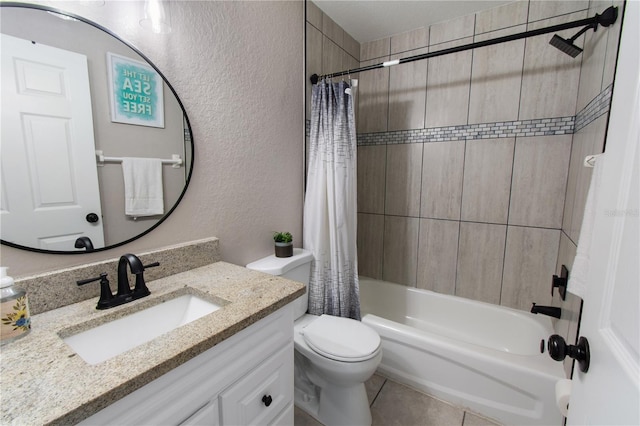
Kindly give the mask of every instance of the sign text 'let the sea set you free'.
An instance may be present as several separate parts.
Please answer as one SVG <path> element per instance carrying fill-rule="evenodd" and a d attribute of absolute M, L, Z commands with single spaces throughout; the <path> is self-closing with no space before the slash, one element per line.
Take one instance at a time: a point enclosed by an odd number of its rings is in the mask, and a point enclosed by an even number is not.
<path fill-rule="evenodd" d="M 116 122 L 156 127 L 164 127 L 163 94 L 163 83 L 158 73 L 151 67 L 144 63 L 117 55 L 108 52 L 109 68 L 109 79 L 111 87 L 112 121 Z"/>
<path fill-rule="evenodd" d="M 121 108 L 123 112 L 128 113 L 149 116 L 153 115 L 151 100 L 151 85 L 149 81 L 150 78 L 148 74 L 139 72 L 132 70 L 122 70 L 123 78 L 121 90 Z"/>

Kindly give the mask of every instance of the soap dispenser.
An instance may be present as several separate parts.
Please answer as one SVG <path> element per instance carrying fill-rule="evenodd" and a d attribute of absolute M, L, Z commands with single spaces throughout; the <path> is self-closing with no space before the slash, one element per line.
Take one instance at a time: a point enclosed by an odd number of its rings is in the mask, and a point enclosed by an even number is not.
<path fill-rule="evenodd" d="M 7 267 L 0 267 L 0 345 L 4 345 L 27 335 L 31 329 L 31 322 L 28 301 L 26 291 L 15 286 L 13 278 L 7 275 Z"/>

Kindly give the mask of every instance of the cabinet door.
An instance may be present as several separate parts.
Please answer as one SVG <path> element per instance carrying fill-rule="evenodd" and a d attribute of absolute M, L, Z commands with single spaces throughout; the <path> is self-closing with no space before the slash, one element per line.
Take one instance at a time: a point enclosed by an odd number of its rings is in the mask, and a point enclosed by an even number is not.
<path fill-rule="evenodd" d="M 210 402 L 200 409 L 186 420 L 179 425 L 181 426 L 219 426 L 219 418 L 218 403 L 217 399 Z"/>
<path fill-rule="evenodd" d="M 293 344 L 289 344 L 276 353 L 223 392 L 219 396 L 222 424 L 227 425 L 267 425 L 272 423 L 284 408 L 290 404 L 293 398 Z"/>
<path fill-rule="evenodd" d="M 294 405 L 292 402 L 288 407 L 284 409 L 285 410 L 279 414 L 270 424 L 270 426 L 294 426 L 294 416 L 295 418 L 294 409 Z"/>

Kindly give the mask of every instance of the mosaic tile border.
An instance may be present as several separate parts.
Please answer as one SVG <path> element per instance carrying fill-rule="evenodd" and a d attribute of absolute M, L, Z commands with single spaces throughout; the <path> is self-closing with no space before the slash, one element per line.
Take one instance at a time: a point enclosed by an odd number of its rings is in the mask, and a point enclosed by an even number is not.
<path fill-rule="evenodd" d="M 366 133 L 358 134 L 358 146 L 415 143 L 420 143 L 465 140 L 502 138 L 515 137 L 562 135 L 573 133 L 575 117 L 562 117 L 538 119 L 476 124 L 429 128 L 376 133 Z"/>
<path fill-rule="evenodd" d="M 502 122 L 451 126 L 375 133 L 361 133 L 357 134 L 358 146 L 431 142 L 519 137 L 560 135 L 576 133 L 601 116 L 609 112 L 612 93 L 612 85 L 609 85 L 575 116 L 560 117 Z M 310 137 L 310 120 L 305 120 L 305 136 Z"/>
<path fill-rule="evenodd" d="M 598 95 L 588 103 L 586 107 L 581 110 L 575 117 L 575 125 L 574 134 L 601 116 L 609 112 L 610 108 L 612 93 L 612 89 L 613 85 L 611 84 Z"/>

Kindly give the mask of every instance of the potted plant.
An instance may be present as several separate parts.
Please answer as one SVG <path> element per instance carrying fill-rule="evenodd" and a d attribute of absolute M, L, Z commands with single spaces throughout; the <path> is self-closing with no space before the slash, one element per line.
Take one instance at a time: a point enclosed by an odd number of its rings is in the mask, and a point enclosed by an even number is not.
<path fill-rule="evenodd" d="M 293 238 L 290 232 L 274 232 L 273 236 L 275 244 L 275 257 L 291 257 L 293 254 L 293 245 L 292 240 Z"/>

